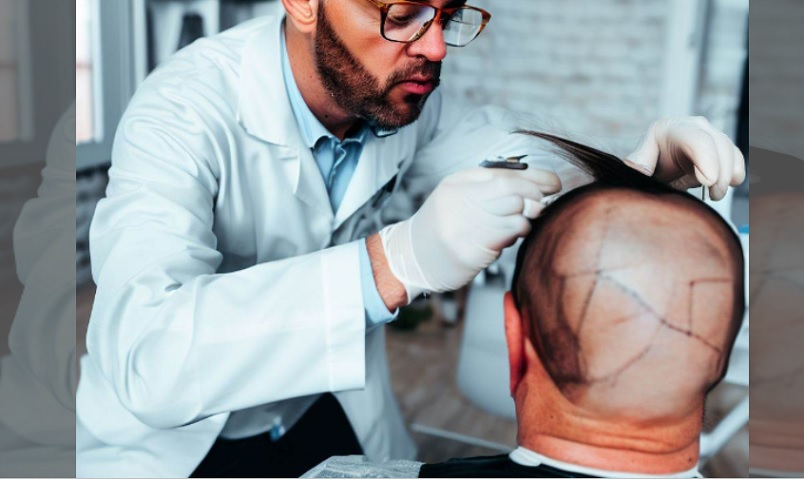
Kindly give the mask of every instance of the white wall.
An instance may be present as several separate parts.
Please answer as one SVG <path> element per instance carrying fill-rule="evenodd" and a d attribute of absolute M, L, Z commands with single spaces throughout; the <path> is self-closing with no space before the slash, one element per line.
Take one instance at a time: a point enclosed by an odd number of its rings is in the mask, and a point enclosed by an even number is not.
<path fill-rule="evenodd" d="M 733 136 L 736 129 L 736 116 L 739 105 L 744 62 L 747 54 L 747 17 L 749 0 L 716 0 L 712 6 L 707 34 L 706 51 L 703 64 L 702 78 L 697 105 L 698 113 L 704 115 L 716 126 Z"/>
<path fill-rule="evenodd" d="M 804 137 L 801 133 L 804 129 L 804 94 L 801 87 L 804 83 L 804 47 L 802 30 L 804 23 L 804 9 L 800 0 L 778 0 L 771 2 L 763 2 L 763 6 L 751 13 L 751 37 L 752 67 L 748 74 L 751 86 L 750 117 L 761 121 L 751 122 L 750 141 L 752 145 L 800 157 L 804 157 Z"/>
<path fill-rule="evenodd" d="M 494 103 L 519 111 L 536 112 L 556 117 L 576 132 L 599 136 L 638 136 L 659 115 L 668 0 L 508 0 L 479 0 L 472 3 L 492 11 L 493 19 L 480 38 L 464 49 L 454 49 L 445 65 L 445 87 L 459 90 L 466 99 L 477 104 Z"/>
<path fill-rule="evenodd" d="M 544 114 L 555 117 L 576 133 L 611 139 L 611 146 L 620 150 L 630 148 L 651 122 L 661 116 L 668 31 L 672 0 L 477 0 L 472 3 L 493 13 L 492 22 L 480 38 L 464 49 L 452 49 L 444 67 L 444 87 L 456 91 L 468 101 L 477 104 L 495 103 L 514 110 Z M 707 52 L 701 73 L 703 78 L 700 90 L 693 86 L 699 96 L 694 113 L 709 115 L 722 128 L 733 127 L 732 117 L 736 109 L 745 51 L 745 29 L 747 0 L 717 0 L 714 4 L 707 34 Z"/>

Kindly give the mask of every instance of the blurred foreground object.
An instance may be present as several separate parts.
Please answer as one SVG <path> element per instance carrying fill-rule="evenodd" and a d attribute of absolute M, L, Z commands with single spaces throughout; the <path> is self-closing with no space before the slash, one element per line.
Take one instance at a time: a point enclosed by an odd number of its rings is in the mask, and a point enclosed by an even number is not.
<path fill-rule="evenodd" d="M 750 466 L 752 475 L 765 476 L 777 476 L 800 475 L 804 470 L 804 413 L 801 406 L 804 395 L 804 359 L 801 348 L 804 331 L 804 256 L 801 249 L 804 244 L 804 192 L 786 191 L 790 182 L 779 182 L 780 191 L 774 192 L 774 182 L 761 175 L 762 180 L 752 185 L 754 191 L 750 206 L 752 222 L 752 254 L 750 260 L 750 312 L 752 320 L 752 339 L 750 373 L 751 406 L 750 411 Z M 753 165 L 795 179 L 804 178 L 804 162 L 794 157 L 752 148 Z"/>
<path fill-rule="evenodd" d="M 801 48 L 804 34 L 800 26 L 804 18 L 804 3 L 790 0 L 780 0 L 772 2 L 755 2 L 750 14 L 750 52 L 753 67 L 749 70 L 750 162 L 749 175 L 751 192 L 750 211 L 751 224 L 750 291 L 749 301 L 752 329 L 750 384 L 750 472 L 752 476 L 801 476 L 804 472 L 804 360 L 801 347 L 804 336 L 804 270 L 804 194 L 801 183 L 804 176 L 804 112 L 800 101 L 804 82 L 804 52 Z"/>
<path fill-rule="evenodd" d="M 74 104 L 58 122 L 50 140 L 38 196 L 26 203 L 14 228 L 14 248 L 17 275 L 24 288 L 9 335 L 9 354 L 0 358 L 0 475 L 13 477 L 44 476 L 68 477 L 75 474 L 75 396 L 77 385 L 75 326 L 75 125 L 75 108 Z"/>

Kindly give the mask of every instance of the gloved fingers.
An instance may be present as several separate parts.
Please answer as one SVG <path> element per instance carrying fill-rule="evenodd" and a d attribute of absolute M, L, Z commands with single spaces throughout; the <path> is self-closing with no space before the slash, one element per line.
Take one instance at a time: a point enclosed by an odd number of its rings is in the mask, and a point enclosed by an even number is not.
<path fill-rule="evenodd" d="M 657 126 L 653 125 L 633 152 L 624 160 L 627 165 L 651 177 L 655 171 L 660 154 L 660 147 L 656 137 L 655 131 Z"/>
<path fill-rule="evenodd" d="M 516 214 L 505 217 L 496 217 L 492 223 L 485 223 L 481 229 L 476 229 L 473 233 L 475 242 L 493 250 L 499 251 L 512 245 L 520 238 L 528 234 L 531 229 L 531 221 L 520 214 Z"/>
<path fill-rule="evenodd" d="M 493 215 L 502 217 L 518 213 L 522 213 L 525 206 L 525 199 L 516 195 L 510 195 L 500 198 L 493 198 L 484 202 L 483 207 L 485 211 Z"/>
<path fill-rule="evenodd" d="M 551 194 L 559 192 L 562 186 L 561 181 L 557 174 L 554 171 L 535 168 L 531 167 L 525 170 L 514 170 L 498 169 L 497 178 L 502 177 L 526 180 L 539 186 L 540 191 L 544 194 Z"/>
<path fill-rule="evenodd" d="M 714 132 L 713 137 L 716 146 L 718 158 L 720 163 L 719 175 L 714 185 L 710 187 L 710 198 L 713 200 L 720 200 L 725 197 L 729 186 L 732 181 L 734 171 L 735 153 L 734 145 L 728 136 L 721 132 Z"/>
<path fill-rule="evenodd" d="M 505 249 L 515 244 L 520 236 L 517 232 L 512 232 L 505 236 L 501 236 L 495 237 L 493 241 L 490 243 L 491 249 L 499 254 Z"/>
<path fill-rule="evenodd" d="M 475 198 L 489 199 L 495 197 L 501 197 L 512 193 L 520 196 L 539 200 L 534 195 L 542 196 L 559 192 L 561 188 L 561 179 L 552 171 L 534 168 L 530 168 L 526 170 L 514 170 L 476 167 L 459 172 L 448 177 L 442 182 L 446 185 L 457 186 L 470 185 L 474 190 Z"/>
<path fill-rule="evenodd" d="M 528 198 L 524 198 L 524 206 L 521 214 L 525 217 L 529 219 L 533 219 L 537 218 L 541 214 L 545 207 L 545 204 L 541 201 L 535 201 Z"/>
<path fill-rule="evenodd" d="M 721 174 L 721 160 L 718 147 L 715 137 L 719 133 L 709 131 L 693 125 L 687 125 L 677 128 L 674 132 L 669 149 L 672 155 L 677 158 L 676 162 L 685 173 L 693 173 L 700 184 L 709 187 L 714 186 Z M 731 174 L 732 168 L 727 171 Z"/>
<path fill-rule="evenodd" d="M 532 182 L 529 179 L 505 176 L 495 177 L 492 181 L 478 184 L 474 197 L 478 199 L 487 201 L 493 199 L 513 195 L 537 201 L 541 200 L 546 193 L 543 189 L 550 193 L 556 185 L 544 185 Z"/>
<path fill-rule="evenodd" d="M 472 219 L 473 228 L 463 234 L 463 237 L 471 237 L 475 242 L 489 247 L 493 249 L 498 248 L 503 248 L 502 244 L 508 245 L 521 236 L 527 234 L 530 230 L 530 219 L 518 212 L 504 216 L 499 216 L 486 213 L 481 213 Z"/>
<path fill-rule="evenodd" d="M 510 195 L 502 198 L 488 200 L 484 202 L 483 208 L 486 212 L 496 216 L 504 217 L 511 215 L 519 214 L 531 219 L 537 218 L 545 207 L 541 200 L 535 200 L 514 195 Z"/>
<path fill-rule="evenodd" d="M 644 161 L 641 156 L 637 156 L 638 161 L 633 160 L 632 158 L 627 158 L 623 159 L 623 163 L 632 168 L 649 177 L 653 175 L 653 171 L 649 169 L 651 167 L 647 167 L 641 162 L 645 162 Z M 635 156 L 632 154 L 630 157 Z"/>
<path fill-rule="evenodd" d="M 517 238 L 526 236 L 531 231 L 532 225 L 529 219 L 521 215 L 511 215 L 505 219 L 507 228 L 512 235 L 513 241 L 510 243 L 513 244 L 517 239 Z"/>
<path fill-rule="evenodd" d="M 745 181 L 746 177 L 746 167 L 744 155 L 741 151 L 737 146 L 733 146 L 735 151 L 735 155 L 734 170 L 732 180 L 730 184 L 732 186 L 737 186 L 741 184 Z"/>
<path fill-rule="evenodd" d="M 732 141 L 722 132 L 717 129 L 704 117 L 672 117 L 655 122 L 651 126 L 646 136 L 634 152 L 624 162 L 630 166 L 649 174 L 655 172 L 658 178 L 664 180 L 673 180 L 672 186 L 691 186 L 685 176 L 693 174 L 700 184 L 710 188 L 710 194 L 713 199 L 723 198 L 727 192 L 729 185 L 736 185 L 745 180 L 745 166 L 742 154 L 738 154 Z"/>
<path fill-rule="evenodd" d="M 677 179 L 672 181 L 669 185 L 674 188 L 678 190 L 688 190 L 688 189 L 701 186 L 700 182 L 697 179 L 694 174 L 688 174 Z"/>
<path fill-rule="evenodd" d="M 746 176 L 745 159 L 741 151 L 725 133 L 716 130 L 712 127 L 719 154 L 721 159 L 721 167 L 720 176 L 717 183 L 721 183 L 725 186 L 735 186 L 739 185 L 744 181 Z"/>
<path fill-rule="evenodd" d="M 495 178 L 495 176 L 500 170 L 478 167 L 473 167 L 450 175 L 443 180 L 445 182 L 454 184 L 466 182 L 482 182 L 489 181 Z"/>
<path fill-rule="evenodd" d="M 549 170 L 534 168 L 529 168 L 525 170 L 517 170 L 498 168 L 473 168 L 458 173 L 448 177 L 450 183 L 476 182 L 480 183 L 495 182 L 503 182 L 507 179 L 518 179 L 528 181 L 539 186 L 540 191 L 554 193 L 560 191 L 561 187 L 561 181 L 557 174 Z"/>

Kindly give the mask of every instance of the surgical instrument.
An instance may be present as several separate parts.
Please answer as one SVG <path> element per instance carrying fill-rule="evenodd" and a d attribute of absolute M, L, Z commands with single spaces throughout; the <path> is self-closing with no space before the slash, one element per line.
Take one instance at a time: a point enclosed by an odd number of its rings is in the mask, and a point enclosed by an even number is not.
<path fill-rule="evenodd" d="M 529 164 L 520 161 L 529 155 L 521 155 L 519 156 L 504 157 L 500 156 L 494 159 L 488 159 L 483 161 L 479 166 L 486 168 L 499 168 L 515 170 L 526 170 Z"/>

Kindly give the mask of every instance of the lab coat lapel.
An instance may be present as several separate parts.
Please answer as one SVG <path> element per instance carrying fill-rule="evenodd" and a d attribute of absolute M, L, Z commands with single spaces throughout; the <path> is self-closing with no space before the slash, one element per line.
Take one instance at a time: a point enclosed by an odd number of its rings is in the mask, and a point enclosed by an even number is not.
<path fill-rule="evenodd" d="M 238 104 L 238 121 L 248 133 L 262 140 L 278 146 L 280 150 L 279 161 L 284 163 L 281 169 L 289 183 L 293 185 L 294 194 L 301 200 L 332 220 L 333 215 L 326 187 L 310 150 L 303 145 L 297 123 L 288 98 L 283 76 L 279 36 L 283 34 L 282 18 L 278 18 L 263 29 L 254 34 L 246 40 L 241 67 L 240 90 Z"/>
<path fill-rule="evenodd" d="M 403 130 L 392 136 L 384 138 L 377 138 L 372 133 L 368 136 L 354 174 L 350 182 L 342 202 L 335 217 L 335 228 L 336 230 L 393 178 L 399 172 L 406 155 L 407 146 L 403 140 L 407 133 Z"/>
<path fill-rule="evenodd" d="M 240 67 L 241 75 L 239 86 L 238 113 L 238 121 L 248 133 L 260 139 L 274 144 L 288 146 L 291 139 L 299 136 L 298 129 L 287 95 L 283 79 L 280 46 L 280 37 L 283 33 L 282 25 L 283 19 L 279 17 L 252 35 L 246 40 Z"/>
<path fill-rule="evenodd" d="M 307 148 L 301 145 L 301 141 L 296 145 L 297 159 L 299 170 L 298 180 L 294 188 L 294 194 L 300 199 L 323 214 L 326 214 L 331 221 L 334 216 L 328 193 L 321 173 L 311 151 Z"/>

